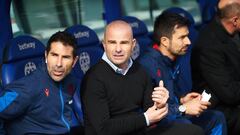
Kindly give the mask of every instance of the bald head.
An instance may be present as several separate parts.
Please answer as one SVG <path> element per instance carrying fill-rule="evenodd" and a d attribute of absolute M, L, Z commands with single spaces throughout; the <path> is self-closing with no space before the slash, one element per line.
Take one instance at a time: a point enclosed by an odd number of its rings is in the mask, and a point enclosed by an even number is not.
<path fill-rule="evenodd" d="M 221 19 L 229 19 L 235 16 L 240 16 L 240 0 L 220 0 L 218 5 L 219 9 L 219 14 L 218 14 Z"/>
<path fill-rule="evenodd" d="M 235 34 L 239 32 L 240 30 L 240 0 L 220 0 L 218 4 L 218 9 L 219 7 L 218 13 L 219 14 L 217 14 L 221 22 L 221 23 L 226 30 L 229 34 Z"/>
<path fill-rule="evenodd" d="M 218 8 L 220 9 L 227 5 L 234 3 L 239 3 L 240 5 L 240 0 L 220 0 L 218 4 Z"/>
<path fill-rule="evenodd" d="M 131 55 L 136 44 L 136 40 L 134 39 L 133 38 L 132 30 L 131 26 L 127 23 L 123 21 L 117 20 L 118 21 L 114 21 L 107 25 L 104 35 L 103 46 L 108 59 L 116 66 L 122 69 L 126 69 L 128 65 Z"/>
<path fill-rule="evenodd" d="M 107 25 L 107 27 L 105 29 L 104 36 L 104 40 L 107 36 L 108 35 L 112 33 L 122 33 L 120 32 L 128 33 L 131 39 L 132 38 L 133 38 L 132 30 L 131 26 L 127 23 L 123 21 L 120 20 L 114 21 Z"/>

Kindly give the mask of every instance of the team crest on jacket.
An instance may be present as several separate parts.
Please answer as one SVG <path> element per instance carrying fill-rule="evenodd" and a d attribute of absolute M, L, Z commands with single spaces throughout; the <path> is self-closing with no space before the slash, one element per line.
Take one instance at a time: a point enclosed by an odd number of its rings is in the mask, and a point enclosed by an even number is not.
<path fill-rule="evenodd" d="M 73 84 L 69 84 L 67 88 L 69 94 L 72 95 L 74 94 L 74 88 Z"/>
<path fill-rule="evenodd" d="M 44 91 L 47 98 L 49 95 L 49 89 L 46 88 Z"/>
<path fill-rule="evenodd" d="M 161 70 L 159 69 L 157 69 L 157 73 L 156 73 L 158 77 L 161 77 Z"/>

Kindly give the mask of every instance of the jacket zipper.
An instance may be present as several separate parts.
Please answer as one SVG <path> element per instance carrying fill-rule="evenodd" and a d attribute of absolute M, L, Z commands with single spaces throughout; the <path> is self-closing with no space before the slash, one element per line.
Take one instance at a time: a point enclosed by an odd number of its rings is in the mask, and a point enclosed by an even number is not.
<path fill-rule="evenodd" d="M 70 131 L 70 127 L 66 120 L 65 121 L 64 114 L 64 101 L 62 93 L 62 86 L 60 83 L 60 93 L 59 91 L 61 102 L 61 108 L 62 106 L 61 111 L 61 118 L 64 123 L 68 129 L 68 131 Z"/>

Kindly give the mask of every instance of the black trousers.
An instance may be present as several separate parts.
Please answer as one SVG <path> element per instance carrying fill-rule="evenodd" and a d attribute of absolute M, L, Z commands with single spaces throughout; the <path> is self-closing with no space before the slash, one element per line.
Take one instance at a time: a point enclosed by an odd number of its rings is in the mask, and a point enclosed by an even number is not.
<path fill-rule="evenodd" d="M 173 124 L 170 124 L 164 127 L 163 126 L 161 127 L 162 126 L 157 126 L 153 128 L 151 128 L 147 131 L 146 135 L 204 135 L 204 132 L 202 128 L 196 125 L 192 124 L 175 123 L 171 123 Z"/>
<path fill-rule="evenodd" d="M 67 135 L 84 135 L 84 127 L 82 126 L 78 126 L 76 127 L 72 127 L 69 134 Z"/>
<path fill-rule="evenodd" d="M 140 130 L 133 133 L 127 133 L 123 135 L 205 135 L 204 134 L 204 132 L 202 128 L 198 126 L 193 124 L 176 123 L 172 123 L 167 125 L 161 126 L 157 126 L 153 128 L 149 128 Z M 97 133 L 91 133 L 91 135 L 97 135 Z M 111 134 L 114 135 L 120 135 L 120 134 Z M 80 135 L 85 135 L 83 134 L 77 134 Z M 121 134 L 122 135 L 124 134 Z"/>
<path fill-rule="evenodd" d="M 229 135 L 240 135 L 240 106 L 228 107 L 230 106 L 218 106 L 217 109 L 223 112 L 225 116 L 227 122 L 228 134 Z"/>

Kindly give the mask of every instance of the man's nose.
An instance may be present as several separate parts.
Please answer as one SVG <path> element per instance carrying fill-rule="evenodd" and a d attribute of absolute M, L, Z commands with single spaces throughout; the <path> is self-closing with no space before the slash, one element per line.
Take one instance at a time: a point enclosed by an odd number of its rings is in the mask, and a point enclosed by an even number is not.
<path fill-rule="evenodd" d="M 116 52 L 121 52 L 122 48 L 121 49 L 121 44 L 117 43 L 119 44 L 116 44 Z"/>
<path fill-rule="evenodd" d="M 190 39 L 187 37 L 185 40 L 185 44 L 188 45 L 192 44 L 191 43 Z"/>
<path fill-rule="evenodd" d="M 62 66 L 62 57 L 58 57 L 57 62 L 57 66 L 60 67 Z"/>

